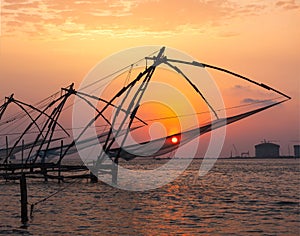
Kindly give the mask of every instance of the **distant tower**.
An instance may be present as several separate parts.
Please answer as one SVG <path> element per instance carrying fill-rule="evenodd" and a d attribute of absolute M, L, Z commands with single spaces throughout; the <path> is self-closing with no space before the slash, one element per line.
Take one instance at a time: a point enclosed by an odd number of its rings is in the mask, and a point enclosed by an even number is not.
<path fill-rule="evenodd" d="M 266 141 L 260 144 L 256 145 L 255 146 L 255 156 L 260 158 L 261 157 L 279 157 L 280 155 L 280 151 L 279 153 L 280 147 L 281 146 L 273 143 L 267 142 Z"/>
<path fill-rule="evenodd" d="M 294 145 L 294 156 L 296 157 L 300 157 L 300 145 Z"/>

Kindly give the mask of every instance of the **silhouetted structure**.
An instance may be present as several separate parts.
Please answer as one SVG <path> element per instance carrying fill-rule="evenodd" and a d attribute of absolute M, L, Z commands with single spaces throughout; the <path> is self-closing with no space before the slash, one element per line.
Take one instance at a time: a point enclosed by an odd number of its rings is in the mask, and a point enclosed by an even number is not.
<path fill-rule="evenodd" d="M 280 104 L 292 98 L 287 95 L 267 85 L 255 81 L 223 68 L 194 61 L 188 61 L 167 57 L 167 49 L 163 47 L 147 56 L 129 65 L 93 82 L 76 91 L 73 83 L 39 102 L 32 105 L 16 99 L 13 94 L 3 100 L 4 102 L 0 107 L 0 144 L 5 141 L 5 148 L 0 150 L 0 176 L 9 179 L 19 179 L 22 174 L 26 174 L 26 178 L 32 178 L 56 179 L 60 182 L 67 178 L 90 178 L 94 183 L 99 175 L 112 174 L 112 184 L 117 184 L 119 158 L 129 161 L 140 156 L 146 156 L 157 157 L 175 152 L 179 148 L 200 136 L 213 130 L 233 123 Z M 183 130 L 177 133 L 157 138 L 150 141 L 144 140 L 135 144 L 129 144 L 130 132 L 149 125 L 138 116 L 140 107 L 144 102 L 143 98 L 146 91 L 156 70 L 160 65 L 168 67 L 181 76 L 199 97 L 199 101 L 204 103 L 214 115 L 209 122 L 199 123 L 196 127 Z M 206 73 L 205 68 L 219 71 L 243 80 L 268 91 L 272 91 L 282 96 L 271 99 L 268 103 L 249 102 L 240 106 L 258 104 L 247 111 L 243 109 L 227 116 L 212 106 L 202 89 L 198 88 L 189 77 L 190 68 L 198 69 L 199 74 Z M 73 105 L 77 104 L 77 101 L 84 102 L 87 111 L 91 111 L 92 116 L 83 123 L 81 117 L 73 114 L 72 118 L 76 119 L 80 127 L 72 127 L 72 130 L 65 128 L 60 122 L 65 110 Z M 128 71 L 125 82 L 122 87 L 102 98 L 90 93 L 104 86 L 103 81 L 109 79 L 116 79 Z M 72 158 L 77 155 L 80 150 L 84 150 L 84 163 L 79 165 L 66 165 L 62 162 L 67 156 Z M 88 130 L 96 123 L 100 126 L 96 136 L 89 134 Z M 20 111 L 11 116 L 7 111 L 12 105 L 17 107 Z M 65 172 L 86 172 L 71 176 L 62 174 Z M 136 70 L 137 77 L 130 78 L 131 70 Z M 103 148 L 97 150 L 93 148 L 100 143 Z M 263 152 L 263 156 L 274 156 L 268 153 Z M 73 107 L 80 113 L 84 109 Z M 250 152 L 244 152 L 241 156 L 248 156 Z M 161 119 L 170 119 L 170 117 L 161 117 Z M 11 161 L 16 154 L 15 162 Z M 224 108 L 224 110 L 238 107 Z M 92 173 L 86 174 L 89 169 Z M 238 153 L 234 145 L 237 157 Z"/>
<path fill-rule="evenodd" d="M 294 156 L 296 157 L 300 157 L 300 145 L 294 145 Z"/>
<path fill-rule="evenodd" d="M 264 141 L 263 143 L 256 145 L 255 146 L 255 156 L 258 157 L 278 157 L 280 156 L 279 152 L 280 148 L 280 145 L 275 144 Z"/>

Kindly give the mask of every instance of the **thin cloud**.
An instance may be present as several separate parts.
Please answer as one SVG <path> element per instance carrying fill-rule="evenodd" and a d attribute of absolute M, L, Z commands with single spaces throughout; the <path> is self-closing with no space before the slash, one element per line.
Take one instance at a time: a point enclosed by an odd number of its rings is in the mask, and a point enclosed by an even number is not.
<path fill-rule="evenodd" d="M 34 30 L 41 37 L 45 36 L 66 38 L 83 35 L 86 39 L 94 34 L 101 35 L 129 37 L 141 37 L 149 35 L 156 37 L 169 37 L 178 34 L 202 34 L 212 29 L 217 29 L 224 26 L 228 22 L 233 19 L 245 15 L 257 14 L 265 9 L 265 5 L 261 4 L 252 4 L 240 5 L 232 0 L 216 0 L 206 1 L 192 0 L 188 1 L 176 0 L 146 0 L 142 1 L 132 0 L 79 0 L 75 1 L 31 0 L 5 0 L 2 9 L 2 31 L 3 35 L 24 34 L 29 31 L 31 36 L 34 36 Z M 218 35 L 222 37 L 235 37 L 239 32 L 224 31 Z M 23 25 L 19 24 L 23 21 Z"/>
<path fill-rule="evenodd" d="M 256 16 L 261 14 L 267 10 L 267 5 L 262 2 L 258 3 L 255 4 L 253 2 L 252 4 L 248 4 L 241 6 L 237 6 L 235 9 L 235 14 L 238 16 L 248 17 L 251 16 Z"/>
<path fill-rule="evenodd" d="M 246 98 L 242 100 L 241 103 L 246 104 L 261 103 L 266 105 L 270 105 L 274 103 L 272 100 L 268 99 L 265 100 L 261 99 Z"/>
<path fill-rule="evenodd" d="M 286 10 L 291 10 L 300 8 L 300 3 L 297 3 L 296 0 L 283 0 L 276 2 L 275 6 L 276 5 L 278 7 L 282 8 Z"/>
<path fill-rule="evenodd" d="M 251 90 L 250 86 L 238 85 L 234 85 L 233 88 L 234 90 L 238 90 L 249 91 Z"/>

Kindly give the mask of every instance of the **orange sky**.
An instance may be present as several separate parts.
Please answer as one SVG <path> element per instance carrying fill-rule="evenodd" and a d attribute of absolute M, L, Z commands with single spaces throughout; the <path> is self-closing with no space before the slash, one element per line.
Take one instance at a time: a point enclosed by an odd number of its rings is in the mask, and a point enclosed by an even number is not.
<path fill-rule="evenodd" d="M 233 142 L 241 152 L 249 150 L 253 154 L 253 146 L 264 139 L 280 141 L 283 154 L 287 154 L 289 145 L 297 144 L 290 141 L 300 141 L 299 107 L 300 75 L 300 24 L 300 0 L 257 0 L 253 1 L 237 0 L 200 0 L 196 1 L 166 0 L 143 0 L 139 1 L 119 0 L 103 1 L 99 0 L 1 0 L 0 81 L 0 99 L 14 92 L 18 98 L 34 103 L 44 97 L 73 82 L 79 84 L 89 70 L 103 58 L 125 48 L 144 45 L 164 45 L 184 51 L 200 61 L 230 69 L 253 79 L 270 85 L 290 95 L 293 99 L 289 102 L 228 127 L 226 145 L 223 155 L 229 155 Z"/>

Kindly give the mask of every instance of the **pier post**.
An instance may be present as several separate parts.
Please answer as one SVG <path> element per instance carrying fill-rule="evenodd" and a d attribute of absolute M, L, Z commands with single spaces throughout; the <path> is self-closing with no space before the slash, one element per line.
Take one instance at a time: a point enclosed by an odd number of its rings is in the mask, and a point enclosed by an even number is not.
<path fill-rule="evenodd" d="M 27 190 L 26 177 L 24 173 L 23 172 L 20 179 L 20 183 L 21 199 L 21 221 L 24 227 L 25 225 L 26 227 L 28 220 L 28 214 L 27 203 L 28 205 L 27 198 Z"/>
<path fill-rule="evenodd" d="M 98 178 L 94 173 L 98 174 L 96 173 L 98 173 L 98 168 L 97 163 L 94 163 L 91 170 L 90 171 L 90 182 L 92 183 L 96 183 L 98 182 Z"/>
<path fill-rule="evenodd" d="M 8 146 L 8 138 L 6 135 L 6 157 L 8 158 L 9 153 Z M 7 167 L 5 172 L 6 176 L 6 182 L 8 182 L 7 174 L 8 172 L 7 171 Z M 6 161 L 6 165 L 8 163 L 10 163 Z"/>
<path fill-rule="evenodd" d="M 7 135 L 5 141 L 6 139 L 6 157 L 8 158 L 9 153 L 8 146 L 8 137 Z"/>
<path fill-rule="evenodd" d="M 61 176 L 61 165 L 59 162 L 58 171 L 58 183 L 60 184 L 62 179 Z"/>
<path fill-rule="evenodd" d="M 42 158 L 42 162 L 41 165 L 42 163 L 41 170 L 41 171 L 44 176 L 44 182 L 47 183 L 48 182 L 47 171 L 47 167 L 45 165 L 45 157 Z"/>
<path fill-rule="evenodd" d="M 61 162 L 59 162 L 58 171 L 58 183 L 61 183 Z M 62 158 L 63 154 L 63 140 L 61 140 L 60 156 L 60 160 Z"/>
<path fill-rule="evenodd" d="M 118 157 L 116 157 L 114 161 L 112 163 L 112 183 L 113 185 L 117 185 L 118 183 L 118 160 L 119 162 Z"/>
<path fill-rule="evenodd" d="M 94 175 L 92 171 L 90 173 L 90 182 L 93 183 L 98 183 L 98 177 Z"/>
<path fill-rule="evenodd" d="M 24 139 L 22 139 L 22 145 L 21 158 L 22 170 L 23 172 L 24 158 Z"/>

